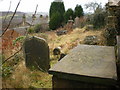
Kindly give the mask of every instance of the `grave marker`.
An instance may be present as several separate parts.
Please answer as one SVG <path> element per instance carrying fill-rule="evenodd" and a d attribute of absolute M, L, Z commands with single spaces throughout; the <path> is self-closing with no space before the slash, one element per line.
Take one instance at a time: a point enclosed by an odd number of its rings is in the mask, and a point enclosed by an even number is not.
<path fill-rule="evenodd" d="M 24 46 L 24 48 L 25 62 L 27 67 L 31 68 L 35 67 L 33 68 L 37 68 L 43 71 L 48 71 L 48 70 L 50 67 L 49 62 L 50 64 L 49 53 L 49 47 L 46 41 L 42 38 L 37 37 L 33 36 L 34 37 L 30 37 L 26 38 L 26 39 L 23 46 Z"/>

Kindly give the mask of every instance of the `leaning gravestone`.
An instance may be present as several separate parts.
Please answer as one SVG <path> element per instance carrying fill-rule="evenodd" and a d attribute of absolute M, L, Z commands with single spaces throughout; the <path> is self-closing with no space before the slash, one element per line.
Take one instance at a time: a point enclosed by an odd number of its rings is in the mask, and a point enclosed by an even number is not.
<path fill-rule="evenodd" d="M 49 62 L 50 64 L 49 53 L 49 47 L 46 41 L 42 38 L 37 37 L 33 36 L 34 37 L 27 37 L 25 41 L 24 42 L 24 46 L 23 44 L 24 50 L 25 59 L 26 67 L 33 68 L 33 67 L 39 69 L 43 71 L 48 71 L 48 70 L 50 67 Z"/>

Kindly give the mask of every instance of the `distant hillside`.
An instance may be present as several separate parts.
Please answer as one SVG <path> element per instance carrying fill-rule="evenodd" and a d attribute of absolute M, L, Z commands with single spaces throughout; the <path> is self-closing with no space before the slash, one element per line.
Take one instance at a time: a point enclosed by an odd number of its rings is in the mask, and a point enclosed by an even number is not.
<path fill-rule="evenodd" d="M 20 11 L 16 12 L 16 15 L 21 16 L 25 13 L 23 12 L 18 12 Z M 2 16 L 5 16 L 7 13 L 7 11 L 4 11 L 0 12 L 1 14 L 2 12 Z M 10 11 L 8 15 L 13 15 L 14 12 Z"/>
<path fill-rule="evenodd" d="M 20 11 L 16 12 L 16 16 L 20 16 L 19 17 L 24 15 L 22 14 L 26 14 L 26 16 L 31 16 L 35 13 L 33 12 L 18 12 Z M 41 15 L 45 16 L 49 14 L 46 12 L 37 12 L 36 16 L 40 16 Z M 8 11 L 4 11 L 0 12 L 1 14 L 2 12 L 2 17 L 6 16 L 7 12 Z M 10 11 L 8 15 L 8 16 L 12 16 L 14 12 Z"/>

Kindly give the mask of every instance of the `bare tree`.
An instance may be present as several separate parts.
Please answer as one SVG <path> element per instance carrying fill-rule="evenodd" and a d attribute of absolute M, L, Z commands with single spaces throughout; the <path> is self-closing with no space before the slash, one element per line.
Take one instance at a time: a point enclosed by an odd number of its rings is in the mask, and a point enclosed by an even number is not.
<path fill-rule="evenodd" d="M 85 3 L 85 8 L 91 10 L 89 11 L 93 10 L 95 12 L 97 8 L 102 8 L 101 3 L 94 2 L 90 2 L 86 4 Z"/>

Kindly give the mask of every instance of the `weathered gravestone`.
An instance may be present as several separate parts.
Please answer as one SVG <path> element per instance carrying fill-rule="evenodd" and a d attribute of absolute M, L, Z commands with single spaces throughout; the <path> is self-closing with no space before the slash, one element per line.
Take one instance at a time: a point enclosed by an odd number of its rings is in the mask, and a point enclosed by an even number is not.
<path fill-rule="evenodd" d="M 34 37 L 30 37 L 26 38 L 26 39 L 23 46 L 24 46 L 24 51 L 25 59 L 26 67 L 33 68 L 33 67 L 39 69 L 43 71 L 48 71 L 49 67 L 50 69 L 49 61 L 50 63 L 49 54 L 49 47 L 45 40 L 42 38 L 36 37 L 32 36 Z"/>

